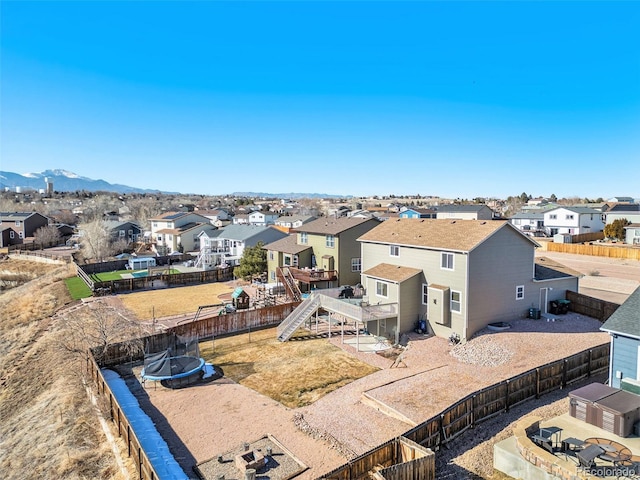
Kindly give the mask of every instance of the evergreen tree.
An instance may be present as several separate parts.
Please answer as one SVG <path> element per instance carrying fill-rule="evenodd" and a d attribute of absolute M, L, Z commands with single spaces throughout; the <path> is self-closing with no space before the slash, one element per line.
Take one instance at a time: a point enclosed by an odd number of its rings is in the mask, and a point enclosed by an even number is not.
<path fill-rule="evenodd" d="M 243 255 L 240 261 L 240 265 L 234 269 L 234 276 L 238 278 L 242 278 L 246 280 L 250 280 L 252 276 L 264 273 L 267 269 L 267 252 L 263 249 L 264 243 L 259 241 L 255 247 L 246 247 L 244 250 Z"/>

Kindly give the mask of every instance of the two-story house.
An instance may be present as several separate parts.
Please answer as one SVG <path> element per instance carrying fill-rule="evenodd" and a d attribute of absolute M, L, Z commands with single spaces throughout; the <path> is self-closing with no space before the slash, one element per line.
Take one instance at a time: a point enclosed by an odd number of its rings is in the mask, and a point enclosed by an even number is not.
<path fill-rule="evenodd" d="M 282 267 L 287 267 L 294 279 L 300 283 L 303 291 L 313 288 L 328 288 L 343 285 L 354 285 L 360 282 L 361 262 L 361 250 L 357 238 L 381 223 L 375 219 L 348 217 L 323 217 L 297 227 L 295 233 L 284 239 L 265 245 L 268 255 L 268 277 L 271 282 L 277 281 Z"/>
<path fill-rule="evenodd" d="M 496 214 L 487 205 L 463 205 L 452 204 L 448 205 L 442 205 L 437 207 L 436 219 L 450 219 L 473 220 L 492 220 Z"/>
<path fill-rule="evenodd" d="M 239 265 L 246 247 L 254 247 L 260 242 L 267 244 L 285 238 L 288 234 L 272 226 L 246 225 L 236 225 L 232 224 L 213 232 L 202 232 L 199 239 L 200 251 L 195 266 L 207 270 L 223 264 L 234 266 Z"/>
<path fill-rule="evenodd" d="M 580 207 L 558 207 L 544 212 L 544 228 L 549 236 L 560 234 L 578 235 L 579 234 L 601 232 L 604 228 L 601 212 L 590 208 Z"/>
<path fill-rule="evenodd" d="M 544 214 L 542 211 L 538 212 L 529 211 L 527 212 L 520 212 L 515 214 L 509 218 L 511 224 L 520 231 L 526 235 L 533 236 L 542 236 L 546 235 L 546 231 L 544 227 Z"/>
<path fill-rule="evenodd" d="M 566 290 L 578 291 L 578 275 L 555 263 L 544 260 L 536 262 L 534 253 L 538 244 L 521 233 L 506 221 L 444 220 L 398 219 L 385 222 L 358 238 L 362 245 L 362 282 L 370 305 L 397 304 L 397 317 L 375 322 L 368 326 L 369 330 L 399 341 L 399 334 L 413 330 L 418 320 L 426 320 L 431 330 L 438 336 L 458 335 L 462 340 L 469 339 L 474 333 L 492 323 L 512 320 L 525 317 L 531 307 L 537 307 L 546 313 L 548 303 L 553 300 L 564 299 Z"/>
<path fill-rule="evenodd" d="M 49 219 L 46 217 L 36 212 L 0 212 L 0 232 L 4 232 L 0 236 L 2 243 L 2 247 L 9 245 L 24 243 L 25 239 L 32 237 L 38 229 L 49 225 Z"/>
<path fill-rule="evenodd" d="M 249 224 L 259 226 L 274 225 L 280 214 L 264 211 L 254 211 L 249 214 Z"/>
<path fill-rule="evenodd" d="M 123 240 L 129 243 L 139 241 L 142 237 L 143 232 L 140 226 L 132 222 L 127 222 L 108 220 L 103 222 L 110 233 L 113 240 Z"/>
<path fill-rule="evenodd" d="M 166 255 L 177 251 L 188 252 L 196 251 L 200 249 L 199 242 L 199 236 L 202 231 L 212 232 L 216 229 L 207 218 L 192 212 L 170 212 L 150 219 L 151 225 L 151 237 L 156 244 L 156 248 L 161 255 Z"/>

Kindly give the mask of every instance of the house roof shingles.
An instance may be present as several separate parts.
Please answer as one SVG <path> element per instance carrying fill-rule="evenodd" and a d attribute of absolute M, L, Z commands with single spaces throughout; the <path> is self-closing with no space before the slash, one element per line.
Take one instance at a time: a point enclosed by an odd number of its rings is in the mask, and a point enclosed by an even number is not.
<path fill-rule="evenodd" d="M 369 276 L 400 283 L 422 272 L 422 270 L 414 268 L 381 263 L 362 273 Z"/>
<path fill-rule="evenodd" d="M 535 259 L 535 274 L 534 276 L 535 280 L 547 280 L 570 277 L 582 277 L 583 275 L 579 272 L 572 269 L 546 257 L 539 257 Z"/>
<path fill-rule="evenodd" d="M 518 235 L 522 235 L 505 220 L 485 220 L 433 219 L 414 219 L 404 218 L 395 220 L 387 220 L 361 236 L 358 240 L 364 242 L 380 243 L 459 251 L 470 251 L 496 232 L 502 228 L 512 228 Z M 538 245 L 527 237 L 522 237 L 536 245 Z"/>
<path fill-rule="evenodd" d="M 630 336 L 640 338 L 640 287 L 638 287 L 627 299 L 606 321 L 601 327 L 601 330 Z"/>
<path fill-rule="evenodd" d="M 297 244 L 296 234 L 291 234 L 291 235 L 266 245 L 263 248 L 270 251 L 274 251 L 291 254 L 298 254 L 312 247 L 308 245 L 303 245 Z"/>
<path fill-rule="evenodd" d="M 328 217 L 324 217 L 305 224 L 296 228 L 296 231 L 314 234 L 337 235 L 356 226 L 371 220 L 370 218 L 341 217 L 337 218 Z"/>

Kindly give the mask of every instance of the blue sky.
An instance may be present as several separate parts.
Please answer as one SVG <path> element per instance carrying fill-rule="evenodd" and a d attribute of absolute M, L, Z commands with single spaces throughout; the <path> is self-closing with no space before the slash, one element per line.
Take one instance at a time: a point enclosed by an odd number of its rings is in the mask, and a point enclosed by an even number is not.
<path fill-rule="evenodd" d="M 25 174 L 59 167 L 87 177 L 144 188 L 205 194 L 222 194 L 236 191 L 311 192 L 350 195 L 435 195 L 454 198 L 527 194 L 588 197 L 640 196 L 640 2 L 444 2 L 290 1 L 286 2 L 10 1 L 1 1 L 0 169 Z"/>

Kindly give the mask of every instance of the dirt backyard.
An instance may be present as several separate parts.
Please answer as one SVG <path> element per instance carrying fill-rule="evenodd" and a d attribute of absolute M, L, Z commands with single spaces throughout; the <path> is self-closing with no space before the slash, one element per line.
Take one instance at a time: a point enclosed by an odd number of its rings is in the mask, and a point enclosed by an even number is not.
<path fill-rule="evenodd" d="M 309 468 L 297 478 L 306 480 L 317 477 L 344 463 L 349 458 L 362 453 L 410 429 L 413 425 L 429 418 L 469 393 L 537 366 L 607 342 L 609 336 L 599 330 L 600 323 L 596 320 L 570 312 L 555 322 L 524 319 L 512 321 L 512 329 L 500 332 L 482 331 L 466 344 L 453 347 L 444 339 L 412 334 L 400 368 L 390 368 L 392 361 L 374 353 L 358 353 L 337 336 L 328 341 L 381 370 L 350 383 L 326 395 L 310 405 L 298 408 L 288 408 L 268 397 L 224 377 L 198 386 L 175 390 L 148 385 L 143 389 L 136 380 L 132 381 L 134 391 L 170 445 L 177 459 L 191 476 L 191 467 L 270 433 Z M 622 302 L 640 283 L 640 262 L 621 262 L 613 260 L 543 252 L 547 256 L 583 273 L 582 283 L 593 280 L 592 288 L 608 300 L 617 294 Z M 492 465 L 491 448 L 487 446 L 475 455 L 464 454 L 464 447 L 457 457 L 448 455 L 447 463 L 457 466 L 459 472 L 475 472 L 464 478 L 492 478 L 485 472 L 478 472 L 478 465 Z M 400 418 L 393 418 L 362 402 L 364 392 L 370 397 L 400 412 Z M 489 442 L 505 428 L 505 422 L 487 422 L 483 435 Z M 537 407 L 539 401 L 521 405 L 514 413 Z M 560 403 L 549 411 L 563 410 L 564 406 Z"/>

